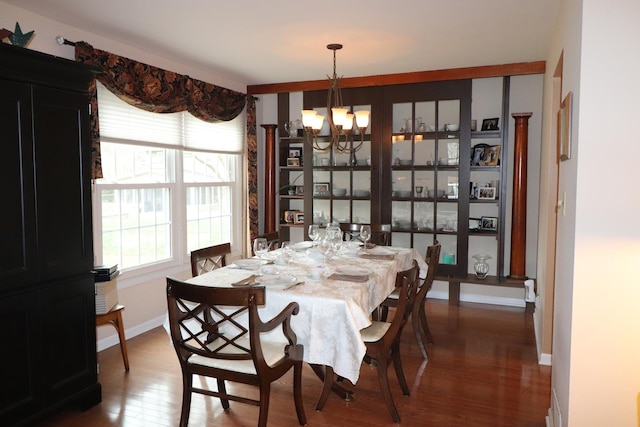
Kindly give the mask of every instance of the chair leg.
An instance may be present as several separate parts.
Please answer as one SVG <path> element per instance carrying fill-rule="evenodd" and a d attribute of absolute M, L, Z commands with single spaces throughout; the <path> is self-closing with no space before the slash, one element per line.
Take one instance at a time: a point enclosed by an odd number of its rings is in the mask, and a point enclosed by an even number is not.
<path fill-rule="evenodd" d="M 226 396 L 227 394 L 225 380 L 223 379 L 217 379 L 218 391 L 221 395 Z M 221 397 L 220 398 L 221 404 L 224 410 L 228 410 L 230 406 L 229 401 L 228 399 Z"/>
<path fill-rule="evenodd" d="M 384 321 L 383 322 L 387 320 L 388 312 L 388 306 L 384 305 L 383 304 L 380 308 L 380 313 L 379 315 L 380 321 Z"/>
<path fill-rule="evenodd" d="M 260 393 L 259 414 L 258 427 L 266 427 L 267 423 L 269 407 L 270 393 L 270 382 L 260 384 Z"/>
<path fill-rule="evenodd" d="M 429 328 L 427 319 L 424 304 L 421 308 L 420 313 L 420 319 L 424 333 L 426 334 L 427 340 L 428 343 L 433 344 L 433 339 Z"/>
<path fill-rule="evenodd" d="M 392 346 L 392 359 L 395 371 L 400 385 L 404 395 L 409 397 L 410 393 L 409 388 L 405 377 L 401 361 L 399 341 L 396 345 Z"/>
<path fill-rule="evenodd" d="M 191 374 L 183 374 L 183 392 L 181 414 L 179 426 L 182 427 L 187 427 L 189 419 L 192 389 L 193 375 Z"/>
<path fill-rule="evenodd" d="M 307 424 L 306 415 L 304 409 L 302 395 L 302 362 L 300 361 L 294 364 L 294 401 L 299 424 L 303 426 Z"/>
<path fill-rule="evenodd" d="M 316 403 L 315 408 L 317 411 L 321 411 L 326 403 L 328 399 L 328 397 L 333 385 L 333 379 L 334 373 L 332 367 L 328 366 L 325 366 L 324 378 L 323 383 L 323 388 L 319 397 Z"/>
<path fill-rule="evenodd" d="M 427 348 L 426 346 L 428 339 L 424 332 L 421 321 L 420 309 L 419 307 L 412 312 L 411 316 L 413 331 L 416 341 L 424 359 L 429 359 Z"/>
<path fill-rule="evenodd" d="M 391 393 L 388 377 L 388 361 L 385 356 L 383 360 L 378 360 L 377 368 L 378 372 L 378 377 L 381 390 L 383 397 L 392 418 L 395 423 L 400 423 L 400 418 Z"/>

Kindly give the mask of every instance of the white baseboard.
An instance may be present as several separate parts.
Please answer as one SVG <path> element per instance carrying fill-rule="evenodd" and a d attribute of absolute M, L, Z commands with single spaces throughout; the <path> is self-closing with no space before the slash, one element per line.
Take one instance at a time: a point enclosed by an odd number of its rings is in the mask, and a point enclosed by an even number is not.
<path fill-rule="evenodd" d="M 146 332 L 159 326 L 162 326 L 166 316 L 160 316 L 156 318 L 143 323 L 129 329 L 125 328 L 125 339 L 129 339 Z M 97 350 L 98 352 L 113 346 L 115 345 L 119 345 L 119 339 L 117 333 L 115 334 L 100 340 L 97 343 Z"/>
<path fill-rule="evenodd" d="M 480 295 L 469 293 L 462 293 L 460 296 L 460 301 L 496 305 L 519 307 L 524 308 L 526 305 L 523 299 L 505 297 Z M 428 297 L 430 298 L 442 300 L 447 300 L 449 296 L 447 291 L 432 291 L 434 290 L 428 292 Z"/>

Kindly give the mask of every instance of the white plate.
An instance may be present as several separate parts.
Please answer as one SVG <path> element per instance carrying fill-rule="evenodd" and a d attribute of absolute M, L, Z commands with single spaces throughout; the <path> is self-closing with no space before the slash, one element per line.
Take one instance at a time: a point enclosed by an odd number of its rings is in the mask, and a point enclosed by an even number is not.
<path fill-rule="evenodd" d="M 393 251 L 383 247 L 377 246 L 375 248 L 367 249 L 367 252 L 377 255 L 394 255 L 396 252 Z"/>
<path fill-rule="evenodd" d="M 234 263 L 229 267 L 235 266 L 235 268 L 250 270 L 254 270 L 259 268 L 260 264 L 264 264 L 263 265 L 267 263 L 267 261 L 254 258 L 249 258 L 251 259 L 242 259 L 234 261 Z"/>
<path fill-rule="evenodd" d="M 309 241 L 302 241 L 304 242 L 299 242 L 293 245 L 292 246 L 294 250 L 305 250 L 311 248 L 313 245 L 313 243 Z"/>
<path fill-rule="evenodd" d="M 293 283 L 296 281 L 296 277 L 289 275 L 264 275 L 256 278 L 256 283 L 266 285 L 285 285 Z"/>
<path fill-rule="evenodd" d="M 364 268 L 356 267 L 339 267 L 335 270 L 337 274 L 338 274 L 346 276 L 351 276 L 358 277 L 367 276 L 370 272 L 370 271 Z"/>

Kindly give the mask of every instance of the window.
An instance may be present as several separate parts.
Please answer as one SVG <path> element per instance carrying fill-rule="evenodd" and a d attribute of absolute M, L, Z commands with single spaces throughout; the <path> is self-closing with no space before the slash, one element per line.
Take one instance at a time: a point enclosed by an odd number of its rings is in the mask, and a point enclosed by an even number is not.
<path fill-rule="evenodd" d="M 96 181 L 94 203 L 95 254 L 97 264 L 118 264 L 121 270 L 156 268 L 188 262 L 187 254 L 193 249 L 230 241 L 233 247 L 241 240 L 242 218 L 240 214 L 242 187 L 241 165 L 244 140 L 244 114 L 229 122 L 207 123 L 185 113 L 156 114 L 141 110 L 126 104 L 99 84 L 98 93 L 101 134 L 101 153 L 104 178 Z"/>

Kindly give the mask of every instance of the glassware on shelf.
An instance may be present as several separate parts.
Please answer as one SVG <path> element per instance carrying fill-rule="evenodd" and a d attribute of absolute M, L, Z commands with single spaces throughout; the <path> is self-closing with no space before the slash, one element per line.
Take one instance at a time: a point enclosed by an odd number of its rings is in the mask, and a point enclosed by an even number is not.
<path fill-rule="evenodd" d="M 423 186 L 416 186 L 415 189 L 418 199 L 422 197 Z"/>
<path fill-rule="evenodd" d="M 485 279 L 489 271 L 489 265 L 486 260 L 492 257 L 488 255 L 479 255 L 477 254 L 472 257 L 477 260 L 474 264 L 474 271 L 476 278 L 481 279 Z"/>

